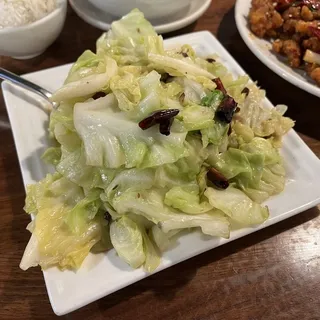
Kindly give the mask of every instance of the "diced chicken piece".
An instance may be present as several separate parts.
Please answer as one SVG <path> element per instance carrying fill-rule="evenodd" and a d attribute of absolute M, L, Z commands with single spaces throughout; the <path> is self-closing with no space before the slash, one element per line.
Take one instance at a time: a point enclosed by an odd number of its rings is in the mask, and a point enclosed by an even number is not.
<path fill-rule="evenodd" d="M 267 32 L 266 30 L 265 37 L 270 38 L 277 38 L 279 33 L 278 32 L 277 30 L 273 29 L 269 29 Z"/>
<path fill-rule="evenodd" d="M 249 15 L 249 22 L 251 29 L 253 33 L 260 37 L 271 36 L 276 35 L 277 31 L 275 30 L 282 26 L 283 20 L 280 14 L 275 10 L 273 5 L 273 1 L 269 0 L 253 0 Z"/>
<path fill-rule="evenodd" d="M 309 75 L 315 68 L 319 67 L 317 64 L 313 63 L 312 63 L 305 62 L 305 69 Z"/>
<path fill-rule="evenodd" d="M 272 6 L 273 8 L 273 1 L 271 0 L 253 0 L 251 4 L 253 9 L 255 10 L 260 8 L 263 7 L 268 7 Z"/>
<path fill-rule="evenodd" d="M 303 40 L 302 44 L 305 49 L 308 49 L 315 52 L 320 52 L 320 40 L 316 37 L 310 37 L 310 38 Z"/>
<path fill-rule="evenodd" d="M 295 41 L 301 45 L 301 43 L 305 38 L 305 36 L 299 33 L 296 33 L 292 35 L 291 39 Z"/>
<path fill-rule="evenodd" d="M 287 33 L 283 32 L 279 34 L 279 39 L 284 40 L 286 40 L 291 39 L 291 35 L 290 35 Z"/>
<path fill-rule="evenodd" d="M 320 68 L 319 66 L 317 67 L 311 71 L 310 76 L 313 80 L 317 82 L 318 85 L 320 85 Z"/>
<path fill-rule="evenodd" d="M 290 20 L 286 20 L 283 25 L 283 31 L 290 34 L 294 34 L 296 31 L 296 26 L 299 21 L 300 20 L 292 19 L 288 19 Z"/>
<path fill-rule="evenodd" d="M 305 21 L 312 21 L 314 19 L 312 11 L 306 6 L 303 6 L 301 10 L 301 18 Z"/>
<path fill-rule="evenodd" d="M 295 20 L 301 19 L 301 8 L 297 6 L 298 7 L 290 7 L 286 10 L 284 12 L 282 15 L 282 16 L 285 21 L 291 19 L 297 19 Z"/>
<path fill-rule="evenodd" d="M 318 21 L 306 22 L 302 20 L 298 20 L 295 26 L 295 31 L 301 34 L 306 35 L 310 37 L 314 35 L 313 34 L 312 31 L 310 27 L 318 28 L 320 25 L 320 24 Z"/>
<path fill-rule="evenodd" d="M 312 11 L 313 17 L 313 19 L 320 19 L 320 10 L 314 10 L 316 11 Z"/>
<path fill-rule="evenodd" d="M 285 40 L 283 43 L 283 49 L 282 47 L 283 53 L 288 57 L 288 61 L 290 65 L 290 66 L 296 68 L 300 66 L 301 62 L 301 50 L 299 45 L 296 41 L 292 40 Z"/>
<path fill-rule="evenodd" d="M 280 54 L 281 52 L 282 54 L 283 44 L 284 41 L 280 39 L 278 39 L 274 41 L 273 44 L 273 49 L 275 52 Z"/>
<path fill-rule="evenodd" d="M 305 63 L 305 69 L 309 75 L 313 80 L 317 82 L 318 85 L 320 85 L 320 66 L 318 64 L 312 63 Z"/>

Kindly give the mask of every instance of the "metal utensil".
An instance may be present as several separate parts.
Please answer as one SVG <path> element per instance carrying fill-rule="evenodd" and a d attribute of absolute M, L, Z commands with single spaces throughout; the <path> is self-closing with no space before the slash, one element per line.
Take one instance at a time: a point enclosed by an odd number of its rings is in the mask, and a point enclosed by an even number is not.
<path fill-rule="evenodd" d="M 0 69 L 0 79 L 6 80 L 15 84 L 23 88 L 33 92 L 37 94 L 48 101 L 55 109 L 58 108 L 59 104 L 51 101 L 50 98 L 52 97 L 52 93 L 49 91 L 25 79 L 5 69 L 1 68 Z"/>

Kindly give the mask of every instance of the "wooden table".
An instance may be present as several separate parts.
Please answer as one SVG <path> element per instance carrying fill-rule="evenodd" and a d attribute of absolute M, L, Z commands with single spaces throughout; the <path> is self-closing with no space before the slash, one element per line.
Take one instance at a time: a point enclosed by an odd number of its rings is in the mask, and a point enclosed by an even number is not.
<path fill-rule="evenodd" d="M 87 319 L 130 320 L 134 319 L 189 320 L 229 320 L 288 319 L 315 320 L 320 318 L 320 219 L 319 208 L 314 208 L 268 228 L 203 254 L 143 280 L 62 318 L 67 319 Z M 25 194 L 9 122 L 2 97 L 0 97 L 0 319 L 55 319 L 47 295 L 42 274 L 39 268 L 34 268 L 25 272 L 21 271 L 18 266 L 29 236 L 25 228 L 30 219 L 23 211 Z M 199 30 L 211 30 L 254 80 L 266 89 L 269 97 L 273 103 L 284 103 L 290 106 L 288 115 L 297 120 L 296 129 L 315 153 L 320 157 L 320 133 L 319 124 L 320 110 L 319 99 L 296 88 L 283 80 L 268 69 L 250 52 L 240 37 L 234 21 L 234 0 L 213 0 L 211 7 L 199 21 L 186 28 L 168 36 Z M 26 61 L 20 61 L 0 56 L 0 66 L 21 74 L 72 62 L 87 48 L 94 49 L 96 38 L 100 35 L 101 31 L 90 26 L 78 18 L 73 11 L 69 8 L 67 21 L 63 32 L 57 41 L 40 57 Z"/>

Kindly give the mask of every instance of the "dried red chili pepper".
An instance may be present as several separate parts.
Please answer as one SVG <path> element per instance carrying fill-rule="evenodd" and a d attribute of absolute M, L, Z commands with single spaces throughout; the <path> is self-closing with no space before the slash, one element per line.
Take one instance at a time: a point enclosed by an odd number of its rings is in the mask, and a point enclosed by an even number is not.
<path fill-rule="evenodd" d="M 95 100 L 97 100 L 98 99 L 106 96 L 106 93 L 102 92 L 98 92 L 96 93 L 91 97 Z"/>
<path fill-rule="evenodd" d="M 220 173 L 219 171 L 212 167 L 212 169 L 211 167 L 207 173 L 207 176 L 208 180 L 212 182 L 217 188 L 222 189 L 226 189 L 229 187 L 229 183 L 225 176 Z"/>
<path fill-rule="evenodd" d="M 230 124 L 228 130 L 227 135 L 230 136 L 232 132 L 232 128 Z"/>
<path fill-rule="evenodd" d="M 169 82 L 172 78 L 173 80 L 173 77 L 168 73 L 165 73 L 161 74 L 160 82 L 161 81 L 165 83 Z"/>
<path fill-rule="evenodd" d="M 151 115 L 139 122 L 139 127 L 143 130 L 145 130 L 157 124 L 160 124 L 160 132 L 163 134 L 168 135 L 170 134 L 170 130 L 173 118 L 174 117 L 179 113 L 179 109 L 168 109 L 166 110 L 159 110 L 152 113 Z"/>
<path fill-rule="evenodd" d="M 220 120 L 226 123 L 230 123 L 237 108 L 237 104 L 233 98 L 229 96 L 227 96 L 221 103 L 217 110 L 216 115 L 218 118 Z"/>
<path fill-rule="evenodd" d="M 275 8 L 278 11 L 283 11 L 290 7 L 295 2 L 297 1 L 294 0 L 278 0 L 276 5 Z"/>
<path fill-rule="evenodd" d="M 291 5 L 296 6 L 307 6 L 309 9 L 318 10 L 320 9 L 320 1 L 318 0 L 302 0 L 300 1 L 296 1 Z"/>
<path fill-rule="evenodd" d="M 320 29 L 310 26 L 309 25 L 309 29 L 313 34 L 315 36 L 320 40 Z"/>
<path fill-rule="evenodd" d="M 113 219 L 112 218 L 109 212 L 107 210 L 104 214 L 104 219 L 109 222 Z"/>
<path fill-rule="evenodd" d="M 212 80 L 217 86 L 217 89 L 221 91 L 223 94 L 227 94 L 227 92 L 220 78 L 216 78 Z"/>
<path fill-rule="evenodd" d="M 185 93 L 184 92 L 180 95 L 179 100 L 179 101 L 182 105 L 184 103 L 185 97 Z"/>
<path fill-rule="evenodd" d="M 143 130 L 145 130 L 155 125 L 156 124 L 157 124 L 154 117 L 152 116 L 150 116 L 146 118 L 139 122 L 139 127 Z"/>
<path fill-rule="evenodd" d="M 295 7 L 307 6 L 309 9 L 314 10 L 320 10 L 320 1 L 318 0 L 302 0 L 298 1 L 294 0 L 278 0 L 275 8 L 276 10 L 281 12 L 287 9 L 292 6 Z"/>
<path fill-rule="evenodd" d="M 159 124 L 159 127 L 160 133 L 167 136 L 170 135 L 170 130 L 173 122 L 173 118 L 170 119 L 165 121 L 164 121 Z"/>
<path fill-rule="evenodd" d="M 247 96 L 248 96 L 250 92 L 249 88 L 245 87 L 241 92 L 241 94 L 245 94 L 247 98 Z"/>

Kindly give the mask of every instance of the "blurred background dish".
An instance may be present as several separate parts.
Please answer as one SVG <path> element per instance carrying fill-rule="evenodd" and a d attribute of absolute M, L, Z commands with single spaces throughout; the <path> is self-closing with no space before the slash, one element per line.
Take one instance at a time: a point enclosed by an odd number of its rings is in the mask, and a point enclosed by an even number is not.
<path fill-rule="evenodd" d="M 268 39 L 260 38 L 253 34 L 249 27 L 248 20 L 249 12 L 252 4 L 252 0 L 237 0 L 235 7 L 235 18 L 237 27 L 242 38 L 248 47 L 258 59 L 274 72 L 287 81 L 301 89 L 306 91 L 320 98 L 320 89 L 312 79 L 308 77 L 305 71 L 301 69 L 294 69 L 289 66 L 287 62 L 287 59 L 282 56 L 275 54 L 272 49 L 272 44 Z"/>
<path fill-rule="evenodd" d="M 180 29 L 190 24 L 195 21 L 200 17 L 201 17 L 211 4 L 211 0 L 195 0 L 175 1 L 173 0 L 169 1 L 165 0 L 166 3 L 179 3 L 182 7 L 175 14 L 171 14 L 161 18 L 155 18 L 151 21 L 158 33 L 165 33 Z M 109 1 L 95 0 L 69 0 L 70 5 L 79 16 L 88 23 L 103 30 L 108 30 L 110 27 L 113 21 L 118 19 L 118 17 L 105 11 Z M 119 3 L 123 1 L 124 2 L 129 3 L 129 0 L 115 0 L 110 2 L 114 4 L 117 3 L 119 7 L 120 7 Z M 98 2 L 99 2 L 101 6 L 104 4 L 104 9 L 96 7 Z M 147 11 L 156 16 L 155 11 Z M 161 12 L 161 16 L 165 12 L 169 11 L 165 10 Z M 141 11 L 146 12 L 143 6 Z M 152 0 L 144 0 L 146 3 Z M 121 11 L 125 8 L 117 8 Z M 133 3 L 139 2 L 143 2 L 142 0 L 140 1 L 136 1 Z M 124 13 L 127 13 L 131 10 L 129 9 Z M 90 2 L 95 2 L 95 6 Z M 128 4 L 126 8 L 130 8 Z M 186 7 L 185 3 L 189 4 Z M 164 1 L 160 2 L 164 4 Z"/>
<path fill-rule="evenodd" d="M 188 8 L 192 0 L 127 0 L 87 0 L 90 2 L 97 8 L 116 17 L 120 17 L 125 15 L 133 9 L 136 8 L 144 12 L 145 17 L 150 20 L 159 19 L 166 19 L 171 16 L 180 15 Z"/>
<path fill-rule="evenodd" d="M 0 55 L 9 56 L 19 59 L 28 59 L 39 55 L 45 51 L 57 38 L 61 32 L 65 21 L 67 9 L 67 0 L 57 0 L 56 7 L 52 12 L 33 22 L 33 20 L 24 19 L 13 26 L 11 28 L 9 23 L 4 24 L 4 28 L 0 28 Z M 15 22 L 13 19 L 11 24 Z"/>

